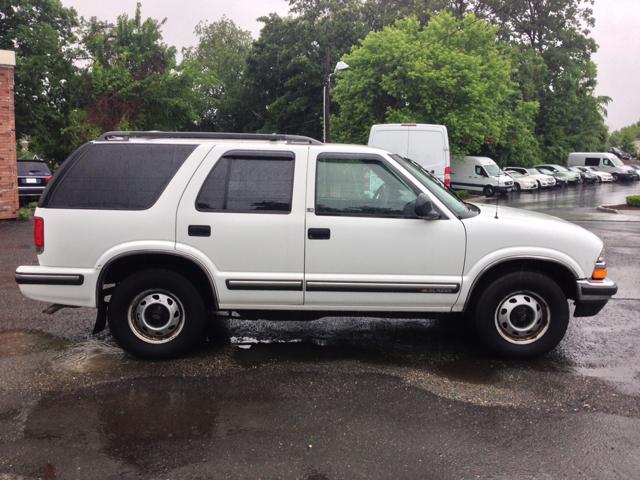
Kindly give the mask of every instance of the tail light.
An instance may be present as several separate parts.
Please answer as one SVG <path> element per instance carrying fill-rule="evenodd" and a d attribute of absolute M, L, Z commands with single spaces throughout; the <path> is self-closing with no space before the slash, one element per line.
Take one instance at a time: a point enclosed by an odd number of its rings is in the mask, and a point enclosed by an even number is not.
<path fill-rule="evenodd" d="M 50 175 L 45 178 L 45 183 L 49 183 L 50 179 L 51 181 L 52 175 Z"/>
<path fill-rule="evenodd" d="M 451 181 L 450 180 L 450 167 L 446 167 L 445 170 L 445 176 L 444 183 L 449 186 L 450 186 Z"/>
<path fill-rule="evenodd" d="M 40 217 L 34 217 L 34 242 L 36 249 L 36 253 L 39 254 L 43 253 L 44 249 L 44 219 Z"/>

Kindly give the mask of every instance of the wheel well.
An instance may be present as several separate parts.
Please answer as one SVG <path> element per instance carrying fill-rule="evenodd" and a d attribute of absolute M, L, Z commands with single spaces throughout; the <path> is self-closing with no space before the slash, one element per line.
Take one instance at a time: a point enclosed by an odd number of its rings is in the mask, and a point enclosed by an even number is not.
<path fill-rule="evenodd" d="M 482 273 L 475 283 L 465 310 L 473 309 L 475 304 L 484 290 L 497 279 L 506 274 L 516 272 L 532 272 L 544 274 L 556 282 L 568 299 L 575 300 L 576 292 L 575 282 L 576 278 L 572 271 L 563 265 L 554 262 L 542 260 L 525 260 L 519 259 L 504 262 L 494 266 Z"/>
<path fill-rule="evenodd" d="M 216 298 L 212 281 L 204 270 L 204 268 L 191 260 L 177 255 L 167 254 L 137 254 L 121 256 L 106 264 L 99 287 L 103 289 L 104 285 L 117 284 L 132 274 L 142 270 L 159 268 L 173 271 L 180 274 L 189 280 L 198 290 L 202 297 L 206 307 L 212 310 L 217 310 Z"/>

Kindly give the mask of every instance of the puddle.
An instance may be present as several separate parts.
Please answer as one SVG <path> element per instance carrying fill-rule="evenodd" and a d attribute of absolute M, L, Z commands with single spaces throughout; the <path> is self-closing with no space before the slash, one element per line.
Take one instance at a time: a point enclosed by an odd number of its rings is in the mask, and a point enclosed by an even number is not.
<path fill-rule="evenodd" d="M 116 346 L 103 341 L 93 340 L 87 340 L 71 346 L 64 352 L 56 356 L 53 360 L 54 368 L 79 373 L 89 373 L 108 369 L 123 362 L 124 353 L 123 350 Z"/>
<path fill-rule="evenodd" d="M 67 340 L 54 337 L 45 333 L 33 332 L 18 330 L 0 330 L 0 357 L 22 356 L 51 350 L 58 351 L 62 351 L 71 343 Z"/>
<path fill-rule="evenodd" d="M 489 367 L 482 367 L 459 362 L 451 362 L 449 363 L 441 364 L 436 369 L 436 373 L 452 381 L 472 384 L 485 385 L 497 383 L 497 377 L 496 372 L 492 372 Z"/>
<path fill-rule="evenodd" d="M 176 378 L 163 378 L 160 382 L 153 379 L 134 380 L 112 385 L 108 385 L 61 397 L 51 396 L 45 398 L 31 410 L 23 432 L 26 439 L 89 443 L 88 448 L 101 450 L 112 458 L 135 465 L 147 473 L 176 468 L 182 465 L 206 460 L 206 453 L 192 448 L 193 444 L 211 436 L 218 423 L 219 400 L 215 399 L 215 389 L 202 379 L 195 381 Z M 174 455 L 176 449 L 188 449 L 189 455 Z"/>

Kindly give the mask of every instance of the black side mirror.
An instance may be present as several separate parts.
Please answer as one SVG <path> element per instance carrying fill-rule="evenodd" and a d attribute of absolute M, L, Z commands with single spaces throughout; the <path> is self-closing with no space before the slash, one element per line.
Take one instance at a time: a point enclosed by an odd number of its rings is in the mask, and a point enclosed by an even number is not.
<path fill-rule="evenodd" d="M 416 200 L 414 212 L 417 217 L 427 220 L 436 220 L 441 218 L 441 214 L 434 210 L 432 203 L 428 195 L 424 193 L 420 193 Z"/>

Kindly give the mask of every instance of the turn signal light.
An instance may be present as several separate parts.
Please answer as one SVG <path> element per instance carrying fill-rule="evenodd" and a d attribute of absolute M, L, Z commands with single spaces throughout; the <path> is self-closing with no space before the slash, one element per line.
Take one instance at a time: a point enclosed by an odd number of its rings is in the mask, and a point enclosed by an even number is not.
<path fill-rule="evenodd" d="M 595 269 L 593 272 L 592 278 L 595 279 L 605 279 L 607 274 L 607 270 L 606 268 L 604 269 Z"/>
<path fill-rule="evenodd" d="M 34 227 L 33 231 L 34 235 L 34 242 L 36 249 L 37 254 L 43 253 L 44 249 L 44 219 L 40 217 L 34 217 Z"/>

